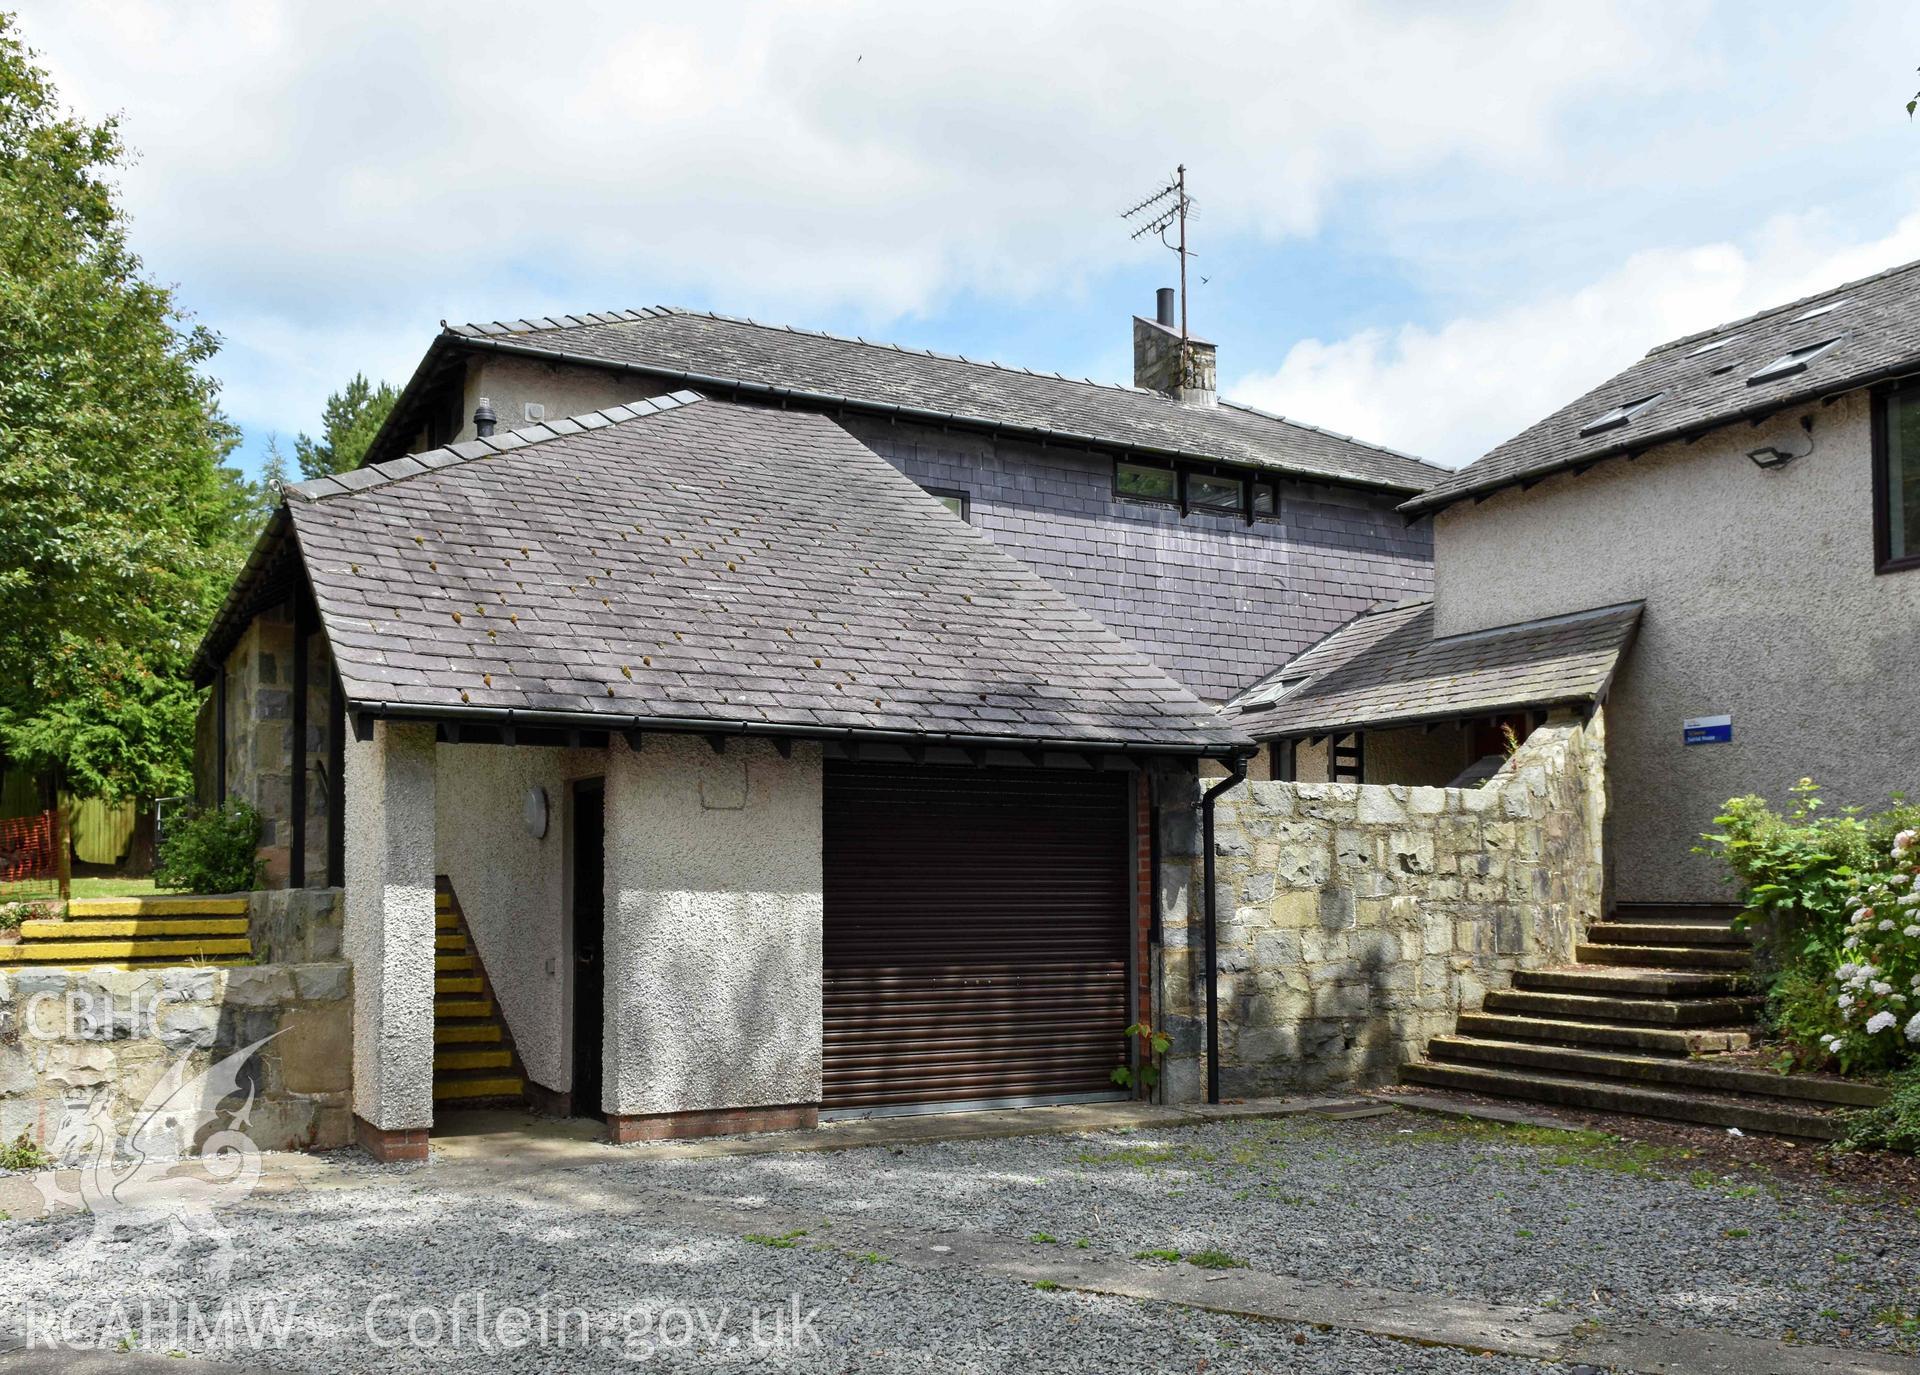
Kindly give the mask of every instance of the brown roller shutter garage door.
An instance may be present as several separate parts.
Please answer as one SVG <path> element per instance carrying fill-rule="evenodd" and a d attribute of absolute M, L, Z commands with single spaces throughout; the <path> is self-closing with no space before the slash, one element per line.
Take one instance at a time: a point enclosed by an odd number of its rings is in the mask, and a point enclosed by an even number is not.
<path fill-rule="evenodd" d="M 827 1110 L 942 1105 L 1113 1093 L 1111 1072 L 1126 1055 L 1130 844 L 1128 775 L 1087 771 L 969 769 L 829 761 L 825 787 L 824 884 L 824 1106 Z"/>

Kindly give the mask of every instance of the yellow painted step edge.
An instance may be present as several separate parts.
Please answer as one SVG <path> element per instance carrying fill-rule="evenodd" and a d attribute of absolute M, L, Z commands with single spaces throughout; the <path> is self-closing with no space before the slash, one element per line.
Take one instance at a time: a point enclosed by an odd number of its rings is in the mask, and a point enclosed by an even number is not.
<path fill-rule="evenodd" d="M 247 898 L 201 898 L 181 896 L 177 897 L 149 897 L 73 899 L 68 903 L 68 915 L 73 918 L 244 915 L 248 912 Z"/>
<path fill-rule="evenodd" d="M 483 988 L 480 978 L 454 975 L 444 975 L 436 978 L 435 991 L 437 996 L 480 994 Z"/>
<path fill-rule="evenodd" d="M 477 1050 L 442 1051 L 435 1054 L 434 1067 L 436 1071 L 459 1071 L 495 1068 L 510 1069 L 512 1061 L 512 1053 L 503 1047 Z"/>
<path fill-rule="evenodd" d="M 81 939 L 90 940 L 110 938 L 215 936 L 246 936 L 250 930 L 247 918 L 183 918 L 154 920 L 128 919 L 97 919 L 81 921 L 37 920 L 23 922 L 19 930 L 23 940 Z"/>
<path fill-rule="evenodd" d="M 433 1089 L 434 1099 L 446 1099 L 517 1096 L 524 1092 L 524 1081 L 517 1077 L 506 1076 L 473 1080 L 435 1082 Z"/>
<path fill-rule="evenodd" d="M 491 999 L 452 999 L 435 1002 L 435 1013 L 437 1017 L 457 1018 L 478 1018 L 491 1016 L 493 1009 Z"/>
<path fill-rule="evenodd" d="M 442 1024 L 435 1027 L 435 1040 L 437 1044 L 499 1043 L 505 1039 L 501 1029 L 497 1024 L 489 1022 L 477 1022 L 465 1025 L 451 1024 Z"/>
<path fill-rule="evenodd" d="M 0 964 L 40 963 L 55 960 L 110 960 L 176 955 L 184 959 L 199 955 L 245 955 L 251 952 L 250 942 L 243 938 L 193 938 L 177 941 L 144 940 L 46 941 L 0 946 Z"/>
<path fill-rule="evenodd" d="M 447 954 L 435 956 L 435 971 L 469 971 L 475 969 L 475 963 L 471 954 Z"/>

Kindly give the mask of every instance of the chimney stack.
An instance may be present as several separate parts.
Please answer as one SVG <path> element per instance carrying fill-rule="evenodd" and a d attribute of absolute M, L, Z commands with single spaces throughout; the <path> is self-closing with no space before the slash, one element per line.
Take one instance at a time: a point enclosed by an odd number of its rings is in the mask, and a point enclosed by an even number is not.
<path fill-rule="evenodd" d="M 1216 374 L 1216 345 L 1191 336 L 1182 341 L 1175 320 L 1175 293 L 1170 287 L 1157 290 L 1155 319 L 1133 318 L 1134 385 L 1198 407 L 1217 405 Z"/>

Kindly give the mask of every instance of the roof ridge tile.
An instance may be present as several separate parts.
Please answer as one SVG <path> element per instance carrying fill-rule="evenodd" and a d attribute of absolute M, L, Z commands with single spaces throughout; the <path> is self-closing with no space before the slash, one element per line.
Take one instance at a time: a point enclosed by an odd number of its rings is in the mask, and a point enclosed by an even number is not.
<path fill-rule="evenodd" d="M 284 497 L 305 503 L 388 485 L 447 467 L 616 424 L 670 411 L 706 399 L 699 393 L 683 389 L 676 392 L 450 444 L 365 467 L 285 486 L 282 490 Z M 399 472 L 400 465 L 412 465 Z"/>

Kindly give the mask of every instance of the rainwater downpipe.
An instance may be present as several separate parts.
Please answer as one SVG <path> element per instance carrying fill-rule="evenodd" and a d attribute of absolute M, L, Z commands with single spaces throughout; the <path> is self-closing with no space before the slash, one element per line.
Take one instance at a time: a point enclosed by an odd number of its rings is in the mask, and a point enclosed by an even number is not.
<path fill-rule="evenodd" d="M 1215 835 L 1215 803 L 1218 796 L 1246 780 L 1249 760 L 1242 755 L 1228 761 L 1229 775 L 1208 789 L 1201 800 L 1203 844 L 1206 1009 L 1207 1103 L 1220 1103 L 1218 1012 L 1217 919 Z"/>

